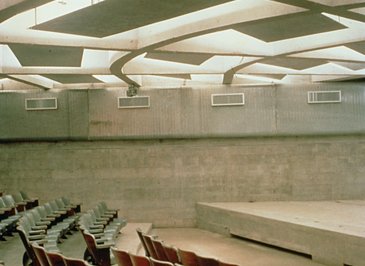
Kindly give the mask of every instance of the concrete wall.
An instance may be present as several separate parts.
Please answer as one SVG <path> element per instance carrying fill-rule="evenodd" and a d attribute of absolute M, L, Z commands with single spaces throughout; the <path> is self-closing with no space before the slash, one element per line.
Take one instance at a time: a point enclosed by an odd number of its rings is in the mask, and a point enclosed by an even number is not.
<path fill-rule="evenodd" d="M 30 93 L 0 93 L 0 141 L 29 140 L 100 140 L 140 138 L 181 138 L 277 136 L 360 134 L 365 134 L 365 88 L 359 83 L 348 83 L 344 84 L 329 84 L 286 86 L 246 87 L 196 88 L 165 89 L 147 90 L 141 89 L 140 94 L 150 96 L 151 108 L 131 109 L 117 109 L 117 97 L 125 95 L 125 90 L 117 89 L 53 91 Z M 307 104 L 307 94 L 308 90 L 342 90 L 342 102 L 331 104 Z M 245 105 L 229 107 L 211 107 L 211 93 L 233 93 L 245 93 Z M 26 111 L 24 107 L 25 98 L 34 97 L 58 97 L 58 110 L 38 111 Z"/>
<path fill-rule="evenodd" d="M 32 196 L 38 195 L 42 203 L 63 195 L 70 197 L 74 201 L 82 201 L 84 209 L 90 208 L 99 200 L 104 200 L 111 206 L 121 208 L 121 214 L 131 221 L 141 221 L 152 222 L 157 226 L 191 226 L 195 224 L 195 203 L 201 201 L 228 201 L 303 200 L 359 199 L 365 199 L 365 136 L 361 135 L 355 136 L 319 137 L 234 138 L 195 139 L 93 141 L 8 143 L 0 144 L 0 189 L 10 193 L 22 189 Z"/>

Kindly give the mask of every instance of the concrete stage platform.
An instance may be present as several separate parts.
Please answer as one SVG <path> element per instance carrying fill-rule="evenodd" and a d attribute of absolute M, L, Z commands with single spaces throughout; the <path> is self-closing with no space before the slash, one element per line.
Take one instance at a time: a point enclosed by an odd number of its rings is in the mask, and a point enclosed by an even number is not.
<path fill-rule="evenodd" d="M 226 235 L 234 235 L 305 254 L 310 255 L 313 260 L 328 265 L 348 266 L 365 266 L 365 201 L 322 201 L 318 202 L 261 202 L 197 203 L 197 227 Z"/>

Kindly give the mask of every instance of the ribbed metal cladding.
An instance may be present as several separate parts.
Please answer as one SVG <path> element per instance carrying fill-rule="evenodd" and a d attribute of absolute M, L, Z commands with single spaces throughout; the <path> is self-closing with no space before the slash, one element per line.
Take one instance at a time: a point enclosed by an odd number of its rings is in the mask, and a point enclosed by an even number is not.
<path fill-rule="evenodd" d="M 365 92 L 364 88 L 361 84 L 351 83 L 339 83 L 337 84 L 320 84 L 308 86 L 302 85 L 292 86 L 282 86 L 278 87 L 277 100 L 277 114 L 278 134 L 283 135 L 341 134 L 356 133 L 365 133 Z M 321 91 L 326 91 L 341 90 L 341 103 L 307 104 L 307 91 Z"/>
<path fill-rule="evenodd" d="M 69 121 L 67 95 L 67 91 L 61 92 L 48 92 L 26 93 L 0 93 L 0 119 L 1 123 L 0 132 L 0 138 L 5 140 L 10 139 L 63 139 L 68 138 L 69 126 Z M 25 108 L 25 98 L 57 98 L 58 106 L 58 110 L 27 111 Z"/>
<path fill-rule="evenodd" d="M 339 84 L 290 85 L 255 87 L 184 88 L 174 89 L 152 89 L 148 90 L 140 89 L 138 94 L 150 97 L 150 108 L 118 109 L 118 97 L 127 95 L 125 89 L 108 89 L 78 90 L 26 93 L 0 93 L 0 140 L 27 139 L 31 140 L 66 139 L 113 139 L 136 138 L 176 138 L 209 137 L 280 136 L 291 135 L 358 134 L 365 134 L 365 88 L 359 83 L 337 83 Z M 39 97 L 53 97 L 58 99 L 58 110 L 32 111 L 26 111 L 24 105 L 25 98 L 36 98 Z M 308 91 L 321 91 L 332 90 L 341 90 L 341 103 L 307 104 Z M 245 104 L 240 106 L 229 106 L 217 107 L 211 106 L 211 95 L 221 93 L 244 93 Z"/>

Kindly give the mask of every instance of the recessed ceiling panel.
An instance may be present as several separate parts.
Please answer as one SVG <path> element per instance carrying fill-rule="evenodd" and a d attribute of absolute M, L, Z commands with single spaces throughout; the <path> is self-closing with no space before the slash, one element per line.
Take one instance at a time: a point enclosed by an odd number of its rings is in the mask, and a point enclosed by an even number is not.
<path fill-rule="evenodd" d="M 317 13 L 304 12 L 300 14 L 294 14 L 264 19 L 251 23 L 243 23 L 236 25 L 233 29 L 242 33 L 249 35 L 266 42 L 272 42 L 315 34 L 347 28 L 345 26 L 330 19 L 329 18 Z"/>
<path fill-rule="evenodd" d="M 168 19 L 210 7 L 230 1 L 231 0 L 186 0 L 182 1 L 162 0 L 106 0 L 99 3 L 38 25 L 34 26 L 34 29 L 72 34 L 96 37 L 104 37 L 123 32 Z"/>
<path fill-rule="evenodd" d="M 345 46 L 349 47 L 349 48 L 354 50 L 365 55 L 365 42 L 363 41 L 364 42 L 359 42 L 348 44 Z"/>
<path fill-rule="evenodd" d="M 309 68 L 327 63 L 327 61 L 319 59 L 315 59 L 297 58 L 281 57 L 277 57 L 279 58 L 270 58 L 263 61 L 261 63 L 278 66 L 297 70 L 301 70 Z"/>
<path fill-rule="evenodd" d="M 333 63 L 341 66 L 355 71 L 358 70 L 365 69 L 365 63 L 350 62 L 336 61 L 330 61 Z"/>
<path fill-rule="evenodd" d="M 25 11 L 36 7 L 47 3 L 53 1 L 51 0 L 34 0 L 28 1 L 30 0 L 6 1 L 2 0 L 0 6 L 0 23 L 10 18 L 15 15 Z"/>
<path fill-rule="evenodd" d="M 318 3 L 329 6 L 335 6 L 348 5 L 355 4 L 364 3 L 364 0 L 309 0 L 312 2 Z"/>
<path fill-rule="evenodd" d="M 10 49 L 11 49 L 23 67 L 24 66 L 57 66 L 76 67 L 80 67 L 83 53 L 83 48 L 66 47 L 58 46 L 39 45 L 23 44 L 9 44 Z"/>
<path fill-rule="evenodd" d="M 64 84 L 69 84 L 88 83 L 103 83 L 103 82 L 95 78 L 91 75 L 79 74 L 45 74 L 41 76 L 43 76 L 45 77 Z"/>
<path fill-rule="evenodd" d="M 153 52 L 149 52 L 151 53 L 147 53 L 145 57 L 147 58 L 161 60 L 174 62 L 187 64 L 198 65 L 202 64 L 204 62 L 212 57 L 213 56 L 208 54 L 188 53 L 169 53 L 157 52 L 159 53 Z"/>

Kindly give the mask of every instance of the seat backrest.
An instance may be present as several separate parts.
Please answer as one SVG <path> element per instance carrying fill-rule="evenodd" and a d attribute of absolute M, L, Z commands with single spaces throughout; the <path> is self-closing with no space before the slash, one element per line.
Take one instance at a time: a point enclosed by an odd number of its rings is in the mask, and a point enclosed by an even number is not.
<path fill-rule="evenodd" d="M 150 259 L 149 258 L 145 256 L 141 256 L 130 253 L 129 253 L 131 261 L 132 261 L 133 266 L 151 266 L 150 261 Z"/>
<path fill-rule="evenodd" d="M 141 229 L 139 228 L 137 228 L 136 231 L 142 245 L 142 246 L 144 249 L 146 256 L 150 257 L 148 256 L 150 256 L 149 250 L 148 252 L 147 246 L 143 237 L 143 233 Z"/>
<path fill-rule="evenodd" d="M 47 258 L 46 253 L 44 248 L 35 243 L 33 243 L 32 242 L 31 247 L 33 250 L 38 261 L 41 266 L 50 266 L 50 265 Z"/>
<path fill-rule="evenodd" d="M 85 230 L 80 230 L 83 236 L 86 243 L 87 249 L 94 260 L 99 266 L 103 266 L 105 265 L 110 266 L 110 251 L 109 247 L 101 248 L 97 248 L 96 243 L 95 237 L 91 234 L 89 233 Z"/>
<path fill-rule="evenodd" d="M 162 241 L 157 239 L 151 238 L 151 241 L 154 247 L 154 249 L 156 253 L 157 258 L 155 259 L 162 261 L 169 261 L 163 247 Z"/>
<path fill-rule="evenodd" d="M 30 200 L 30 199 L 26 192 L 22 191 L 19 191 L 19 192 L 24 200 Z"/>
<path fill-rule="evenodd" d="M 198 263 L 199 261 L 199 266 L 219 266 L 219 261 L 213 258 L 209 257 L 205 257 L 198 255 L 197 254 Z"/>
<path fill-rule="evenodd" d="M 119 266 L 133 266 L 133 265 L 128 252 L 120 249 L 117 249 L 113 247 L 111 249 L 114 256 Z"/>
<path fill-rule="evenodd" d="M 198 258 L 197 260 L 197 256 L 194 252 L 180 249 L 178 249 L 178 253 L 181 260 L 181 263 L 185 266 L 195 266 L 199 265 Z"/>
<path fill-rule="evenodd" d="M 13 208 L 17 206 L 16 205 L 15 201 L 12 196 L 13 195 L 6 195 L 2 197 L 4 198 L 3 199 L 4 201 L 6 206 L 9 207 Z"/>
<path fill-rule="evenodd" d="M 50 266 L 66 266 L 65 262 L 64 261 L 64 256 L 62 254 L 53 252 L 47 252 L 46 250 L 46 255 Z"/>
<path fill-rule="evenodd" d="M 86 261 L 78 259 L 64 257 L 63 259 L 64 259 L 65 266 L 88 266 L 91 265 L 86 262 Z"/>
<path fill-rule="evenodd" d="M 177 262 L 177 264 L 181 263 L 181 261 L 179 257 L 178 252 L 176 247 L 170 246 L 163 242 L 162 241 L 162 245 L 163 247 L 168 260 L 169 261 L 176 264 Z"/>
<path fill-rule="evenodd" d="M 17 230 L 19 234 L 24 247 L 28 256 L 32 261 L 34 264 L 35 265 L 39 265 L 39 264 L 33 249 L 31 247 L 27 237 L 27 233 L 22 225 L 18 225 Z"/>
<path fill-rule="evenodd" d="M 172 262 L 164 261 L 156 260 L 152 258 L 150 258 L 151 266 L 174 266 L 174 264 L 170 263 Z"/>
<path fill-rule="evenodd" d="M 143 234 L 142 235 L 142 236 L 146 245 L 148 252 L 150 256 L 151 257 L 157 259 L 158 259 L 157 254 L 153 245 L 152 241 L 152 237 L 151 235 Z"/>

